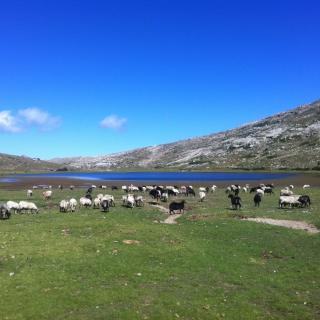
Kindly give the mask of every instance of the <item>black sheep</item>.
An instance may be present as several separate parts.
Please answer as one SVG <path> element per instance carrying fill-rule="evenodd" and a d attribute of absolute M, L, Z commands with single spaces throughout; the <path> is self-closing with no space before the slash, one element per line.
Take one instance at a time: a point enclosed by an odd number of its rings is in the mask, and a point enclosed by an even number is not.
<path fill-rule="evenodd" d="M 175 212 L 173 211 L 179 210 L 180 213 L 183 213 L 184 211 L 185 200 L 180 201 L 182 202 L 171 202 L 169 205 L 169 214 L 171 214 Z"/>
<path fill-rule="evenodd" d="M 254 197 L 253 199 L 254 201 L 255 207 L 259 207 L 260 205 L 260 201 L 261 203 L 262 198 L 261 194 L 257 193 Z"/>
<path fill-rule="evenodd" d="M 232 208 L 236 210 L 241 208 L 241 198 L 238 196 L 232 195 L 234 194 L 229 194 L 228 197 L 229 199 L 230 197 L 231 201 Z"/>

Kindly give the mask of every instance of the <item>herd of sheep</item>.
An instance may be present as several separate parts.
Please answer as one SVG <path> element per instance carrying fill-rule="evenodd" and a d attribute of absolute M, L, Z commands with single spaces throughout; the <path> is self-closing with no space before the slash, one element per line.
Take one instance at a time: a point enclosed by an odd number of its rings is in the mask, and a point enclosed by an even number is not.
<path fill-rule="evenodd" d="M 196 196 L 193 186 L 144 186 L 140 187 L 132 185 L 120 187 L 125 194 L 122 197 L 122 205 L 130 208 L 143 206 L 145 201 L 142 195 L 147 193 L 157 202 L 161 201 L 167 202 L 169 197 L 181 195 L 187 197 L 192 196 Z M 228 186 L 225 191 L 231 202 L 232 209 L 241 209 L 241 203 L 240 192 L 247 192 L 254 193 L 253 199 L 255 206 L 259 206 L 263 196 L 266 194 L 274 194 L 273 190 L 274 188 L 273 184 L 261 184 L 255 187 L 250 187 L 246 184 L 245 186 L 233 185 Z M 110 207 L 115 206 L 115 200 L 113 195 L 100 193 L 93 198 L 92 195 L 96 186 L 92 185 L 87 190 L 84 196 L 79 199 L 79 207 L 99 209 L 107 213 Z M 290 207 L 303 207 L 310 206 L 311 202 L 309 195 L 298 195 L 293 193 L 294 186 L 290 185 L 280 191 L 279 204 L 279 208 Z M 12 213 L 38 213 L 39 210 L 36 204 L 30 201 L 23 201 L 17 202 L 9 200 L 4 204 L 0 204 L 0 219 L 8 219 Z M 74 198 L 68 199 L 62 199 L 59 204 L 59 212 L 75 212 L 78 205 L 78 201 Z M 213 193 L 217 188 L 216 184 L 209 187 L 199 187 L 198 191 L 199 201 L 203 202 L 206 198 L 209 192 Z M 185 201 L 183 200 L 179 202 L 172 201 L 169 206 L 169 210 L 170 214 L 178 210 L 183 210 Z M 43 197 L 46 201 L 52 198 L 53 192 L 50 185 L 49 189 L 42 192 Z M 29 189 L 26 196 L 30 198 L 33 196 L 33 190 Z M 107 186 L 99 186 L 99 188 L 106 190 Z M 310 188 L 310 185 L 304 185 L 303 189 Z M 115 190 L 119 188 L 114 186 L 110 189 Z M 72 191 L 74 186 L 69 186 Z M 33 189 L 38 188 L 34 185 Z M 58 188 L 63 189 L 60 185 Z"/>

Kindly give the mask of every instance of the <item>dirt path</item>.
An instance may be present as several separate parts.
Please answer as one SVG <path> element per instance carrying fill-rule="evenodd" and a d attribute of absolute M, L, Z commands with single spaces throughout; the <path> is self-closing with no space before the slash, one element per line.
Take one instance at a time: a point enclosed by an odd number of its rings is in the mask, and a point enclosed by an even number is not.
<path fill-rule="evenodd" d="M 304 230 L 308 232 L 313 234 L 318 233 L 320 232 L 320 230 L 315 227 L 315 226 L 302 221 L 282 220 L 273 219 L 267 218 L 245 218 L 242 220 L 258 222 L 259 223 L 263 223 L 280 226 L 288 228 Z"/>
<path fill-rule="evenodd" d="M 170 215 L 168 209 L 160 205 L 156 204 L 149 204 L 153 207 L 155 207 L 167 215 L 169 215 L 163 222 L 162 220 L 162 223 L 169 224 L 177 224 L 176 218 L 177 219 L 182 215 L 180 214 L 176 214 Z"/>

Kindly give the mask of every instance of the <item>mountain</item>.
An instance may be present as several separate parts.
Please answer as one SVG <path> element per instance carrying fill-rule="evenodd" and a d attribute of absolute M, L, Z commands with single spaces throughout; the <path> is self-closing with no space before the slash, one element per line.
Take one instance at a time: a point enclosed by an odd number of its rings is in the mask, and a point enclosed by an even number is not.
<path fill-rule="evenodd" d="M 19 156 L 11 155 L 0 153 L 0 171 L 18 171 L 22 172 L 39 171 L 50 171 L 57 170 L 60 166 L 51 162 L 45 161 L 43 161 L 38 158 L 32 158 L 24 156 Z"/>
<path fill-rule="evenodd" d="M 186 170 L 194 168 L 207 169 L 228 168 L 251 169 L 308 169 L 320 167 L 320 100 L 312 103 L 247 124 L 235 129 L 195 138 L 156 146 L 140 148 L 130 151 L 102 156 L 65 158 L 50 160 L 55 163 L 79 169 L 93 170 L 127 168 L 143 168 L 147 169 L 154 168 L 177 168 Z"/>

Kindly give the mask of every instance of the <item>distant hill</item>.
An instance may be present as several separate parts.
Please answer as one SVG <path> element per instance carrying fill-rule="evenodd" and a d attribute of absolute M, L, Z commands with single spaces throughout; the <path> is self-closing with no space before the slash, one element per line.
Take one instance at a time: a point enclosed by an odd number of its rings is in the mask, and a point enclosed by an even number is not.
<path fill-rule="evenodd" d="M 57 170 L 60 166 L 51 162 L 41 160 L 37 158 L 31 158 L 24 156 L 19 156 L 11 155 L 0 153 L 0 171 L 7 171 L 5 172 L 12 171 L 26 172 L 35 171 L 48 171 Z"/>
<path fill-rule="evenodd" d="M 247 124 L 235 129 L 209 135 L 171 143 L 137 149 L 120 153 L 94 157 L 79 157 L 54 159 L 50 161 L 57 164 L 79 169 L 94 170 L 126 168 L 139 168 L 144 169 L 159 168 L 177 168 L 186 170 L 198 168 L 203 169 L 231 168 L 246 169 L 308 169 L 320 167 L 320 100 L 313 103 L 271 116 L 264 119 Z"/>

